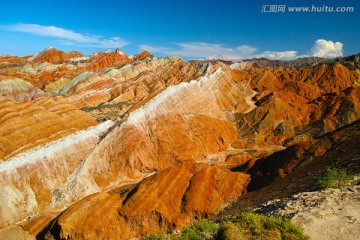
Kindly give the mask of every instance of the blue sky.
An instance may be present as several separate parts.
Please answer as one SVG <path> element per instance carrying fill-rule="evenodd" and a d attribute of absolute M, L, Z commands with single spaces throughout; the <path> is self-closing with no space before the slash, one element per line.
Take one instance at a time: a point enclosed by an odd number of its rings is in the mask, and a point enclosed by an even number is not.
<path fill-rule="evenodd" d="M 127 54 L 135 54 L 142 49 L 148 49 L 156 56 L 167 56 L 176 54 L 185 59 L 204 59 L 219 58 L 236 60 L 253 57 L 265 57 L 275 59 L 291 59 L 304 56 L 314 56 L 329 57 L 350 55 L 360 52 L 360 2 L 356 0 L 256 0 L 245 3 L 239 0 L 198 0 L 166 1 L 156 0 L 138 1 L 104 0 L 100 1 L 86 0 L 33 0 L 0 0 L 0 55 L 32 55 L 50 46 L 66 51 L 77 50 L 85 54 L 121 47 Z M 290 12 L 289 7 L 313 7 L 323 7 L 354 7 L 354 12 Z M 285 6 L 285 12 L 273 12 L 279 5 Z"/>

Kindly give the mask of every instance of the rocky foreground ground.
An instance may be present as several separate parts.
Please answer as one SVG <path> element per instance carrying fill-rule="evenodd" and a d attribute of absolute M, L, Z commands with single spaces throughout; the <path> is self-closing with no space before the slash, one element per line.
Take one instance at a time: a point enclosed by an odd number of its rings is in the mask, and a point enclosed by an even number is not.
<path fill-rule="evenodd" d="M 355 186 L 350 186 L 338 189 L 329 189 L 321 191 L 298 193 L 288 198 L 278 199 L 270 201 L 265 204 L 255 207 L 254 211 L 268 215 L 274 215 L 288 218 L 302 228 L 305 234 L 312 239 L 326 240 L 329 239 L 339 239 L 350 240 L 357 239 L 360 235 L 360 185 Z"/>

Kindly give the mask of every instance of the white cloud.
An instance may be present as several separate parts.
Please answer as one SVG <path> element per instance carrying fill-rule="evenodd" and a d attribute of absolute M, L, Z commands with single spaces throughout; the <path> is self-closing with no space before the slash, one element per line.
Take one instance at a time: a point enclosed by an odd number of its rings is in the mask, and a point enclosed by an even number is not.
<path fill-rule="evenodd" d="M 328 41 L 323 39 L 320 39 L 316 40 L 314 45 L 311 50 L 311 55 L 316 57 L 331 58 L 332 58 L 344 55 L 343 54 L 343 44 L 340 42 L 336 42 Z"/>
<path fill-rule="evenodd" d="M 342 56 L 342 50 L 343 44 L 339 42 L 333 42 L 322 39 L 318 39 L 313 46 L 308 52 L 309 54 L 304 54 L 298 55 L 298 52 L 294 50 L 284 51 L 267 51 L 259 52 L 255 47 L 248 45 L 244 45 L 233 47 L 227 47 L 222 44 L 217 44 L 202 42 L 191 42 L 175 43 L 175 47 L 162 47 L 151 45 L 141 45 L 140 47 L 154 53 L 159 53 L 169 55 L 177 54 L 181 57 L 191 59 L 219 59 L 237 61 L 249 58 L 266 58 L 274 60 L 292 60 L 301 57 L 308 57 L 312 56 L 330 58 Z"/>
<path fill-rule="evenodd" d="M 151 52 L 156 52 L 168 55 L 176 54 L 180 56 L 185 58 L 200 59 L 217 59 L 230 60 L 235 61 L 247 58 L 264 57 L 272 59 L 281 59 L 285 60 L 294 59 L 297 53 L 296 51 L 274 52 L 267 51 L 256 55 L 257 49 L 249 45 L 244 45 L 238 46 L 234 48 L 226 47 L 221 44 L 215 44 L 203 42 L 186 42 L 184 43 L 177 43 L 175 48 L 162 47 L 158 47 L 151 45 L 143 45 L 139 46 L 143 49 L 147 49 Z"/>
<path fill-rule="evenodd" d="M 256 57 L 262 57 L 270 59 L 291 60 L 297 58 L 297 51 L 292 51 L 276 52 L 266 51 L 261 54 L 256 55 Z"/>
<path fill-rule="evenodd" d="M 249 55 L 254 53 L 258 50 L 257 49 L 248 45 L 244 45 L 236 47 L 236 50 L 240 53 L 245 55 Z"/>
<path fill-rule="evenodd" d="M 169 53 L 173 50 L 172 49 L 167 47 L 162 47 L 150 45 L 144 44 L 139 46 L 141 50 L 148 50 L 149 52 L 156 53 Z"/>
<path fill-rule="evenodd" d="M 175 51 L 175 53 L 181 56 L 188 57 L 207 58 L 205 59 L 221 58 L 226 59 L 230 57 L 236 56 L 234 49 L 224 47 L 219 44 L 211 44 L 203 42 L 188 42 L 184 43 L 179 43 L 180 49 Z"/>
<path fill-rule="evenodd" d="M 180 56 L 185 58 L 200 59 L 214 59 L 235 60 L 239 60 L 251 56 L 251 54 L 257 51 L 256 49 L 248 45 L 244 45 L 238 46 L 234 48 L 226 47 L 221 44 L 217 44 L 202 42 L 184 42 L 182 43 L 177 43 L 175 48 L 164 47 L 160 47 L 151 45 L 140 45 L 140 48 L 149 50 L 151 52 L 156 52 L 168 55 L 176 54 Z"/>
<path fill-rule="evenodd" d="M 59 39 L 66 40 L 63 42 L 69 45 L 78 45 L 91 47 L 108 48 L 122 47 L 128 44 L 128 42 L 124 40 L 119 37 L 113 37 L 108 39 L 98 36 L 87 34 L 83 34 L 75 32 L 71 30 L 61 28 L 53 26 L 47 26 L 35 24 L 29 24 L 19 23 L 17 24 L 0 26 L 0 29 L 8 31 L 28 33 L 41 36 L 57 38 Z"/>

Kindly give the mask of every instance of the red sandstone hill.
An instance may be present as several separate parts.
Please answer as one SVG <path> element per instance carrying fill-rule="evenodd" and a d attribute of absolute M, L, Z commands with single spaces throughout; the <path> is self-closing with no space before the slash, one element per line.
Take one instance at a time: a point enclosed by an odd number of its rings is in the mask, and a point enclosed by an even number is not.
<path fill-rule="evenodd" d="M 356 66 L 357 57 L 340 59 L 329 62 L 318 59 L 303 59 L 289 63 L 261 59 L 230 65 L 217 61 L 184 61 L 178 57 L 156 58 L 145 50 L 131 58 L 119 49 L 85 56 L 77 52 L 65 53 L 50 47 L 31 59 L 12 56 L 0 57 L 0 171 L 0 227 L 19 224 L 32 235 L 42 239 L 110 239 L 138 237 L 160 230 L 169 231 L 178 229 L 195 219 L 213 216 L 236 198 L 247 199 L 248 191 L 256 191 L 276 183 L 278 179 L 293 179 L 293 171 L 301 176 L 303 166 L 315 159 L 325 165 L 325 160 L 332 151 L 346 151 L 350 144 L 338 149 L 350 133 L 343 130 L 358 122 L 360 115 L 359 71 Z M 358 134 L 355 130 L 351 139 L 355 139 Z"/>
<path fill-rule="evenodd" d="M 32 61 L 40 63 L 47 62 L 51 63 L 55 63 L 60 62 L 67 61 L 72 58 L 82 57 L 84 55 L 79 52 L 75 51 L 74 51 L 67 53 L 60 51 L 53 47 L 50 47 L 46 49 L 33 57 Z"/>
<path fill-rule="evenodd" d="M 88 69 L 95 69 L 95 70 L 103 68 L 108 67 L 125 64 L 125 63 L 130 62 L 131 62 L 131 60 L 128 55 L 123 52 L 119 49 L 118 49 L 114 52 L 110 51 L 104 52 L 100 52 L 95 54 L 89 59 L 90 63 L 88 66 Z"/>
<path fill-rule="evenodd" d="M 200 218 L 213 215 L 225 201 L 241 195 L 249 182 L 249 175 L 229 171 L 219 167 L 210 166 L 206 164 L 191 164 L 187 163 L 160 171 L 155 175 L 145 179 L 137 185 L 92 195 L 73 205 L 51 224 L 48 231 L 43 232 L 37 237 L 45 237 L 45 239 L 118 239 L 120 235 L 122 239 L 129 239 L 142 236 L 164 230 L 170 230 L 182 227 L 195 217 Z M 103 227 L 109 224 L 113 225 L 111 228 Z"/>
<path fill-rule="evenodd" d="M 133 60 L 136 61 L 141 60 L 147 57 L 153 57 L 149 51 L 145 50 L 142 51 L 133 57 Z"/>

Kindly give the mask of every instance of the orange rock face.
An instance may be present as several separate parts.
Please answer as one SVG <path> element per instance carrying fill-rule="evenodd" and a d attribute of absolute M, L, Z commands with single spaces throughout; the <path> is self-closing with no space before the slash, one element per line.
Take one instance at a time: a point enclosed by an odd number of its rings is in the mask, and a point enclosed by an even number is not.
<path fill-rule="evenodd" d="M 35 87 L 28 82 L 20 79 L 11 79 L 7 80 L 0 80 L 0 131 L 1 135 L 0 146 L 0 159 L 3 160 L 13 156 L 24 151 L 49 142 L 69 134 L 96 124 L 96 122 L 87 114 L 77 109 L 65 99 L 61 97 L 51 98 L 43 91 Z"/>
<path fill-rule="evenodd" d="M 233 108 L 228 104 L 222 104 L 223 95 L 229 87 L 237 85 L 226 76 L 227 82 L 222 89 L 216 87 L 216 81 L 220 72 L 212 73 L 213 69 L 203 81 L 208 83 L 202 86 L 199 82 L 185 83 L 164 91 L 155 98 L 153 97 L 158 92 L 157 88 L 150 88 L 142 93 L 136 91 L 140 87 L 135 85 L 135 91 L 131 102 L 135 102 L 129 117 L 122 126 L 116 127 L 110 132 L 95 146 L 84 141 L 85 151 L 77 148 L 67 150 L 74 157 L 66 157 L 67 161 L 72 161 L 74 167 L 60 174 L 56 184 L 52 188 L 44 181 L 38 179 L 44 169 L 50 169 L 55 172 L 59 172 L 58 168 L 53 168 L 47 165 L 60 162 L 65 157 L 58 152 L 45 166 L 36 172 L 34 170 L 23 172 L 28 168 L 20 167 L 13 169 L 18 173 L 23 173 L 24 178 L 33 179 L 30 184 L 32 190 L 30 192 L 37 197 L 36 201 L 25 201 L 24 207 L 33 211 L 65 206 L 92 193 L 139 180 L 151 172 L 168 168 L 185 161 L 194 162 L 204 160 L 208 155 L 227 149 L 230 143 L 237 138 L 236 128 L 228 120 L 222 109 Z M 65 110 L 88 106 L 95 106 L 111 98 L 122 86 L 123 82 L 115 78 L 89 72 L 78 78 L 71 80 L 61 87 L 59 91 L 67 95 L 66 99 L 60 97 L 52 99 L 46 96 L 38 100 L 30 99 L 29 104 L 36 104 L 57 99 L 69 101 L 68 105 L 64 102 L 57 107 Z M 3 222 L 17 215 L 21 216 L 27 212 L 23 209 L 19 209 L 20 213 L 16 210 L 8 216 L 4 217 Z M 167 75 L 163 75 L 164 87 L 168 84 L 176 84 L 176 82 L 166 82 L 166 78 L 172 78 L 182 72 L 177 72 Z M 191 70 L 193 75 L 194 67 L 186 69 L 185 63 L 175 58 L 172 62 L 179 66 L 183 65 L 183 71 Z M 26 182 L 18 186 L 12 192 L 22 192 L 30 183 Z M 37 163 L 45 160 L 41 155 L 36 154 L 30 159 Z M 72 133 L 63 131 L 63 135 L 56 134 L 51 135 L 54 140 Z M 93 93 L 94 100 L 99 101 L 92 104 L 88 97 Z M 243 93 L 239 88 L 234 96 L 241 97 Z M 147 78 L 140 82 L 145 87 L 149 84 Z M 13 184 L 13 180 L 5 178 L 4 183 Z M 42 192 L 35 184 L 43 182 Z M 68 121 L 74 126 L 71 130 L 78 131 L 74 122 Z M 64 126 L 52 122 L 53 128 Z M 83 164 L 77 166 L 79 159 L 83 159 Z M 47 142 L 38 141 L 40 146 Z M 90 145 L 95 147 L 89 152 Z M 86 124 L 81 119 L 79 123 Z M 52 118 L 46 115 L 49 121 Z M 132 88 L 131 81 L 128 85 Z M 203 74 L 202 70 L 197 74 Z M 19 153 L 26 149 L 20 149 Z M 100 97 L 103 92 L 104 98 Z M 83 154 L 76 152 L 80 150 Z M 28 135 L 34 137 L 37 135 Z"/>
<path fill-rule="evenodd" d="M 96 124 L 96 122 L 87 114 L 76 109 L 64 99 L 60 97 L 54 99 L 46 98 L 42 98 L 33 103 L 17 102 L 6 100 L 0 101 L 0 132 L 1 136 L 0 145 L 0 159 L 3 160 L 13 156 L 24 151 L 49 142 L 72 133 Z"/>
<path fill-rule="evenodd" d="M 147 57 L 152 57 L 151 53 L 149 51 L 145 50 L 142 51 L 138 54 L 133 57 L 133 60 L 136 61 L 141 60 Z"/>
<path fill-rule="evenodd" d="M 228 200 L 241 195 L 244 191 L 249 181 L 249 175 L 238 173 L 234 173 L 224 169 L 203 164 L 184 163 L 178 166 L 169 168 L 159 172 L 155 175 L 145 179 L 135 186 L 92 195 L 73 205 L 56 220 L 45 235 L 46 240 L 52 237 L 59 239 L 129 239 L 161 230 L 168 230 L 181 227 L 195 217 L 200 218 L 213 215 Z M 105 226 L 109 223 L 113 224 L 111 228 Z"/>
<path fill-rule="evenodd" d="M 360 118 L 360 103 L 359 99 L 360 93 L 360 87 L 351 87 L 341 91 L 323 95 L 315 99 L 310 103 L 311 111 L 310 118 L 312 122 L 310 125 L 305 128 L 311 135 L 315 136 L 319 136 L 325 133 L 333 131 L 339 128 L 347 125 L 355 121 Z"/>
<path fill-rule="evenodd" d="M 25 218 L 32 213 L 40 212 L 44 210 L 57 211 L 72 202 L 71 194 L 62 193 L 59 189 L 69 182 L 69 174 L 74 173 L 100 140 L 102 134 L 112 126 L 112 122 L 106 122 L 72 134 L 65 131 L 53 134 L 51 137 L 56 139 L 47 138 L 41 139 L 37 142 L 34 139 L 33 144 L 42 144 L 50 139 L 53 141 L 43 146 L 19 154 L 12 158 L 8 159 L 0 164 L 0 227 L 6 226 L 9 222 L 18 221 Z M 43 130 L 45 133 L 37 132 L 37 136 L 29 132 L 29 136 L 23 135 L 23 139 L 17 140 L 19 138 L 14 137 L 14 144 L 19 144 L 20 141 L 27 141 L 32 140 L 38 136 L 42 136 L 47 132 Z M 70 129 L 66 131 L 75 131 L 75 129 Z M 68 135 L 64 137 L 61 136 L 66 133 Z M 50 126 L 47 131 L 52 131 Z M 35 124 L 34 131 L 37 131 Z"/>
<path fill-rule="evenodd" d="M 344 96 L 345 92 L 354 92 L 358 91 L 352 88 L 357 77 L 355 72 L 352 72 L 340 64 L 330 66 L 322 64 L 313 68 L 306 67 L 297 69 L 288 69 L 280 68 L 272 69 L 240 70 L 239 73 L 251 79 L 250 83 L 258 93 L 255 97 L 257 107 L 252 111 L 246 114 L 241 114 L 236 117 L 239 119 L 238 128 L 243 136 L 248 136 L 255 132 L 259 133 L 257 137 L 269 143 L 283 144 L 285 140 L 307 131 L 311 128 L 321 130 L 317 127 L 313 128 L 308 126 L 313 126 L 321 122 L 324 126 L 322 132 L 323 133 L 334 130 L 341 125 L 343 126 L 358 119 L 358 97 L 348 97 L 349 102 L 348 110 L 352 114 L 348 114 L 349 118 L 338 119 L 334 119 L 333 115 L 339 107 L 348 108 L 342 104 L 343 97 L 336 97 L 340 91 L 340 96 Z M 329 99 L 333 99 L 321 104 L 322 99 Z M 320 135 L 311 130 L 311 134 Z M 329 109 L 333 109 L 331 114 Z M 329 115 L 324 113 L 329 111 Z"/>
<path fill-rule="evenodd" d="M 131 59 L 124 53 L 120 50 L 121 51 L 111 52 L 113 51 L 105 52 L 100 52 L 91 57 L 89 60 L 91 62 L 87 67 L 87 69 L 96 70 L 103 68 L 108 67 L 119 65 L 122 65 L 126 63 L 131 62 Z"/>
<path fill-rule="evenodd" d="M 66 53 L 62 51 L 57 50 L 56 48 L 51 47 L 41 52 L 32 59 L 32 61 L 40 63 L 47 62 L 51 63 L 55 63 L 64 61 L 68 61 L 71 58 L 81 57 L 84 55 L 79 52 L 75 51 L 69 52 L 71 53 Z"/>
<path fill-rule="evenodd" d="M 0 56 L 0 66 L 3 65 L 3 66 L 7 66 L 9 64 L 23 63 L 29 60 L 32 57 L 26 56 L 28 57 L 9 56 Z"/>
<path fill-rule="evenodd" d="M 158 95 L 141 107 L 131 112 L 122 125 L 113 129 L 94 150 L 84 162 L 81 168 L 73 177 L 74 184 L 63 187 L 66 189 L 71 188 L 79 198 L 90 189 L 107 189 L 111 186 L 123 184 L 140 179 L 150 173 L 167 168 L 186 161 L 196 162 L 205 161 L 208 156 L 228 149 L 231 142 L 237 140 L 237 132 L 235 127 L 227 118 L 221 107 L 217 104 L 216 93 L 220 89 L 211 89 L 195 81 L 190 83 L 183 83 L 169 88 Z M 216 74 L 209 77 L 209 81 L 215 80 Z"/>
<path fill-rule="evenodd" d="M 358 120 L 353 123 L 332 132 L 325 134 L 320 137 L 313 139 L 304 137 L 289 147 L 281 151 L 277 152 L 257 161 L 254 165 L 249 168 L 248 173 L 251 174 L 252 178 L 248 188 L 249 191 L 268 185 L 272 182 L 285 177 L 297 169 L 307 164 L 316 160 L 321 160 L 322 162 L 316 164 L 325 165 L 323 158 L 325 159 L 333 154 L 335 149 L 340 152 L 340 155 L 336 154 L 341 162 L 343 155 L 345 159 L 349 159 L 349 154 L 352 161 L 357 161 L 357 156 L 353 149 L 353 145 L 359 138 L 358 132 L 359 132 L 360 121 Z M 344 141 L 349 149 L 345 150 Z"/>

